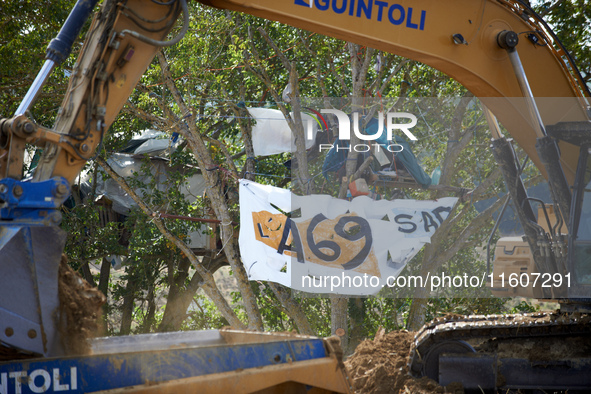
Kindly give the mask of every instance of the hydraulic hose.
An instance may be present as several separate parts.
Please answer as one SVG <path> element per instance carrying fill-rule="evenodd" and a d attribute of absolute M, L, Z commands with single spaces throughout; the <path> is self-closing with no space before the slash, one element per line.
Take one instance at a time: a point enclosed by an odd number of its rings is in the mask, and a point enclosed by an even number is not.
<path fill-rule="evenodd" d="M 153 39 L 145 36 L 136 31 L 130 30 L 124 30 L 120 33 L 123 35 L 128 34 L 148 44 L 159 47 L 168 47 L 174 45 L 180 41 L 184 36 L 188 30 L 189 26 L 189 15 L 188 8 L 186 0 L 178 0 L 181 4 L 183 15 L 183 26 L 181 32 L 174 38 L 168 41 L 162 41 Z"/>

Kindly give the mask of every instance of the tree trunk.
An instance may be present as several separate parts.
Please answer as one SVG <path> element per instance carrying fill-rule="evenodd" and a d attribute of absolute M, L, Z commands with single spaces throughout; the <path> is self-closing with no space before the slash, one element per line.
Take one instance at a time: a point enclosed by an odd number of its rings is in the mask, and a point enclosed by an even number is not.
<path fill-rule="evenodd" d="M 353 112 L 363 110 L 363 88 L 365 84 L 370 61 L 373 50 L 369 49 L 365 49 L 365 56 L 361 55 L 363 50 L 359 44 L 348 43 L 349 52 L 351 59 L 352 81 L 351 108 Z M 350 350 L 348 347 L 349 342 L 348 315 L 348 298 L 336 295 L 331 295 L 331 330 L 334 335 L 337 329 L 341 329 L 345 331 L 341 338 L 342 346 L 346 353 Z M 357 160 L 358 153 L 353 149 L 347 154 L 346 169 L 346 179 L 343 179 L 338 197 L 342 199 L 346 197 L 350 177 L 357 171 Z M 360 143 L 359 138 L 352 132 L 350 142 L 351 147 Z"/>
<path fill-rule="evenodd" d="M 84 261 L 81 265 L 81 268 L 82 274 L 84 278 L 92 287 L 96 287 L 92 273 L 91 273 L 88 261 Z"/>
<path fill-rule="evenodd" d="M 300 334 L 309 335 L 313 335 L 315 334 L 311 327 L 307 317 L 299 304 L 289 294 L 290 290 L 281 285 L 272 282 L 268 282 L 268 285 L 280 301 L 287 311 L 289 316 L 294 320 Z"/>
<path fill-rule="evenodd" d="M 413 298 L 410 309 L 407 324 L 407 329 L 410 331 L 417 331 L 426 323 L 426 314 L 429 301 L 429 293 L 426 286 L 418 286 L 413 293 Z M 434 261 L 435 257 L 437 240 L 433 239 L 434 242 L 426 245 L 424 251 L 421 269 L 421 277 L 426 278 L 429 271 L 435 269 Z"/>
<path fill-rule="evenodd" d="M 110 275 L 111 265 L 106 258 L 103 258 L 101 266 L 99 280 L 98 289 L 108 298 L 108 291 L 109 281 Z M 106 335 L 108 331 L 108 319 L 107 321 L 108 313 L 108 307 L 109 303 L 107 301 L 102 307 L 102 313 L 101 320 L 99 330 L 100 333 Z"/>
<path fill-rule="evenodd" d="M 131 268 L 129 277 L 126 288 L 126 292 L 123 298 L 123 304 L 121 310 L 121 316 L 120 335 L 129 335 L 131 331 L 131 327 L 133 318 L 133 313 L 135 306 L 135 293 L 137 289 L 136 280 L 135 282 L 133 272 L 133 268 Z"/>
<path fill-rule="evenodd" d="M 156 307 L 154 286 L 151 285 L 148 292 L 147 299 L 148 306 L 146 315 L 142 323 L 142 327 L 141 332 L 144 333 L 149 333 L 154 323 Z"/>
<path fill-rule="evenodd" d="M 418 331 L 426 322 L 427 309 L 429 304 L 429 293 L 426 286 L 419 286 L 414 291 L 408 318 L 407 323 L 407 329 L 410 331 Z M 421 276 L 426 279 L 430 264 L 429 258 L 431 255 L 431 251 L 434 249 L 433 244 L 426 244 L 424 256 L 422 263 Z"/>
<path fill-rule="evenodd" d="M 410 331 L 417 331 L 425 324 L 426 320 L 426 315 L 428 303 L 429 299 L 424 297 L 418 298 L 416 294 L 414 299 L 413 298 L 407 322 L 407 329 Z"/>
<path fill-rule="evenodd" d="M 330 294 L 331 304 L 331 333 L 338 336 L 341 341 L 341 345 L 345 354 L 350 354 L 349 344 L 348 329 L 348 298 L 337 294 Z"/>
<path fill-rule="evenodd" d="M 185 282 L 188 276 L 188 271 L 190 266 L 190 262 L 187 257 L 183 257 L 180 262 L 176 274 L 169 278 L 169 290 L 166 304 L 162 320 L 157 330 L 161 332 L 170 331 L 177 331 L 180 327 L 186 315 L 186 309 L 183 310 L 182 306 L 179 302 L 184 288 Z M 182 315 L 182 320 L 178 319 L 181 317 Z"/>
<path fill-rule="evenodd" d="M 350 335 L 349 346 L 352 351 L 355 349 L 364 338 L 365 334 L 364 330 L 365 310 L 365 299 L 359 297 L 349 298 L 349 309 Z"/>
<path fill-rule="evenodd" d="M 178 270 L 183 273 L 176 276 L 175 283 L 171 285 L 162 321 L 157 330 L 161 332 L 170 331 L 178 331 L 187 317 L 187 311 L 196 293 L 203 284 L 203 279 L 196 271 L 185 288 L 184 283 L 188 275 L 184 270 L 185 266 L 189 259 L 184 259 Z M 217 271 L 222 265 L 226 264 L 224 257 L 212 258 L 206 256 L 201 263 L 208 268 L 208 271 Z"/>

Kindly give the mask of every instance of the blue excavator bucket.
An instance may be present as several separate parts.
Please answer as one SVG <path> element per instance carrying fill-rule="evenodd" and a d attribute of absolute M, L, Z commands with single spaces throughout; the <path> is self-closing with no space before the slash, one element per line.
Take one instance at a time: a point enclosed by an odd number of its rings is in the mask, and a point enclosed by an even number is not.
<path fill-rule="evenodd" d="M 61 257 L 65 245 L 66 233 L 58 227 L 61 220 L 59 208 L 70 193 L 69 185 L 64 178 L 56 178 L 36 183 L 6 178 L 0 180 L 0 346 L 13 348 L 46 356 L 58 356 L 64 353 L 58 330 L 59 309 L 58 276 Z"/>
<path fill-rule="evenodd" d="M 33 226 L 11 225 L 6 222 L 0 224 L 0 344 L 45 356 L 58 356 L 64 354 L 64 348 L 59 335 L 59 315 L 58 270 L 66 238 L 65 232 L 56 226 Z"/>

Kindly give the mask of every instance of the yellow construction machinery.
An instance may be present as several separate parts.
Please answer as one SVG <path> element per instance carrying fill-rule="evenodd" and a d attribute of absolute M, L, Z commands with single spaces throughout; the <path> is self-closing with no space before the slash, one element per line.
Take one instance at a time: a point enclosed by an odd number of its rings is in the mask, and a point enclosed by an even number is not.
<path fill-rule="evenodd" d="M 570 56 L 546 24 L 525 2 L 514 0 L 211 0 L 202 2 L 214 7 L 239 11 L 393 53 L 425 63 L 456 79 L 479 98 L 486 108 L 491 133 L 493 154 L 502 170 L 508 190 L 525 233 L 522 240 L 507 240 L 498 245 L 492 285 L 498 294 L 513 293 L 561 302 L 561 311 L 522 316 L 475 316 L 437 320 L 426 325 L 418 334 L 409 359 L 412 374 L 427 375 L 444 384 L 459 380 L 467 390 L 556 389 L 583 390 L 591 388 L 591 359 L 588 352 L 591 298 L 591 234 L 587 231 L 589 194 L 589 146 L 591 142 L 591 125 L 589 121 L 589 91 Z M 109 127 L 160 47 L 176 44 L 189 27 L 187 0 L 156 1 L 152 0 L 105 1 L 95 12 L 96 0 L 79 0 L 58 37 L 49 44 L 46 63 L 15 115 L 0 121 L 0 343 L 45 356 L 63 356 L 53 312 L 57 307 L 57 268 L 66 236 L 56 225 L 60 224 L 59 208 L 70 193 L 70 186 L 86 162 L 94 157 Z M 36 124 L 26 115 L 53 67 L 64 59 L 88 15 L 95 15 L 54 127 L 49 129 Z M 93 391 L 80 388 L 89 376 L 72 374 L 77 365 L 45 366 L 32 362 L 0 365 L 0 392 Z M 554 204 L 555 221 L 543 217 L 539 224 L 520 176 L 521 167 L 497 122 L 511 135 L 548 180 Z M 552 347 L 564 342 L 580 351 L 567 357 L 552 353 L 533 360 L 522 353 L 502 351 L 506 348 Z M 21 180 L 26 143 L 44 147 L 44 153 L 32 180 Z M 277 352 L 275 370 L 288 371 L 301 361 L 287 340 L 289 350 Z M 143 375 L 145 391 L 152 391 L 150 381 L 167 382 L 179 375 Z M 167 36 L 180 14 L 183 28 L 178 36 L 168 41 Z M 191 379 L 195 372 L 187 372 L 187 381 L 207 385 L 208 377 Z M 346 391 L 349 386 L 342 381 L 329 390 Z M 123 368 L 128 360 L 108 361 Z M 318 379 L 299 383 L 316 387 Z M 317 360 L 331 355 L 328 351 L 313 359 Z M 333 372 L 342 377 L 338 362 Z M 174 368 L 183 363 L 176 358 Z M 164 361 L 154 364 L 164 369 Z"/>

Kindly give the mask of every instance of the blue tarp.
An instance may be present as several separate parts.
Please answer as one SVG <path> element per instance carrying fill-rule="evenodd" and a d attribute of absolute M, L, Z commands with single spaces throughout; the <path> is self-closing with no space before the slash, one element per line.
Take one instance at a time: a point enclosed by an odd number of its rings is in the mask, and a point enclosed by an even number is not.
<path fill-rule="evenodd" d="M 403 150 L 393 155 L 401 162 L 418 184 L 425 188 L 431 185 L 431 179 L 418 163 L 416 156 L 414 155 L 408 142 L 396 134 L 395 139 L 395 143 L 401 145 Z M 347 158 L 348 153 L 349 141 L 337 139 L 328 153 L 323 164 L 322 173 L 326 177 L 328 172 L 337 172 L 344 164 Z M 369 121 L 364 131 L 364 134 L 371 135 L 375 135 L 378 131 L 379 121 L 374 118 Z M 391 142 L 387 140 L 386 133 L 382 133 L 378 138 L 370 143 L 378 143 L 386 151 Z"/>

